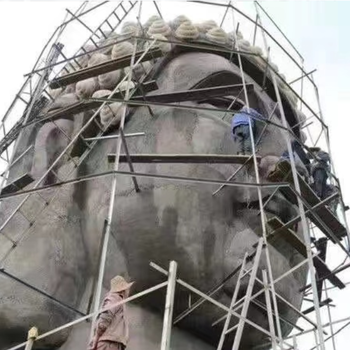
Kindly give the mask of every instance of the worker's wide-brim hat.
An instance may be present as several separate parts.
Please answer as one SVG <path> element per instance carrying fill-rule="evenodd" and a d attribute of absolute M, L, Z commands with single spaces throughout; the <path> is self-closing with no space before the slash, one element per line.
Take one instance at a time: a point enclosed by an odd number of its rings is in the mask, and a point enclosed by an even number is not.
<path fill-rule="evenodd" d="M 119 292 L 130 289 L 134 282 L 127 282 L 123 277 L 118 275 L 111 280 L 111 291 L 114 292 Z"/>

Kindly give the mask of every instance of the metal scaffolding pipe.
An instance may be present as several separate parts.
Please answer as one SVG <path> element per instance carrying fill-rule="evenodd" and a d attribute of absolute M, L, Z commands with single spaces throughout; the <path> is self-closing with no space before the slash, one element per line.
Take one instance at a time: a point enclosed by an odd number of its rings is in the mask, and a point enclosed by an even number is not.
<path fill-rule="evenodd" d="M 251 274 L 250 276 L 246 293 L 246 297 L 242 307 L 241 316 L 239 321 L 232 348 L 232 350 L 238 350 L 239 348 L 245 324 L 245 320 L 247 316 L 252 294 L 255 281 L 260 261 L 260 259 L 263 247 L 263 238 L 260 238 L 257 249 L 257 251 Z M 275 340 L 274 334 L 271 334 L 271 337 Z M 231 310 L 228 311 L 231 312 Z"/>
<path fill-rule="evenodd" d="M 86 140 L 84 141 L 106 140 L 119 138 L 120 135 L 118 134 L 116 135 L 111 135 L 105 136 L 93 137 L 83 139 Z M 127 138 L 130 137 L 142 136 L 145 136 L 145 134 L 144 132 L 141 132 L 137 133 L 132 133 L 123 135 Z"/>
<path fill-rule="evenodd" d="M 37 337 L 37 340 L 40 340 L 50 336 L 59 332 L 65 329 L 67 329 L 89 319 L 97 316 L 101 313 L 109 310 L 117 306 L 125 304 L 130 301 L 135 300 L 145 295 L 149 294 L 166 286 L 168 282 L 163 282 L 156 285 L 123 300 L 115 304 L 113 304 L 106 308 L 100 308 L 97 312 L 93 312 L 87 315 L 67 323 L 54 329 L 42 334 Z M 23 348 L 28 343 L 26 341 L 8 349 L 9 350 L 15 350 Z"/>
<path fill-rule="evenodd" d="M 204 293 L 189 284 L 182 280 L 178 278 L 177 279 L 177 283 L 188 289 L 194 293 L 205 299 L 214 305 L 227 312 L 230 312 L 229 307 L 228 307 L 214 299 L 208 296 Z M 239 319 L 242 319 L 247 323 L 256 329 L 269 336 L 269 337 L 273 336 L 270 333 L 260 326 L 258 325 L 254 322 L 246 318 L 242 318 L 241 315 L 232 310 L 231 314 Z M 156 270 L 165 275 L 168 275 L 167 271 L 162 268 L 156 264 L 152 262 L 150 264 L 151 268 L 152 267 Z M 289 346 L 291 346 L 291 345 L 287 343 L 282 339 L 276 338 L 278 341 L 283 342 Z M 14 349 L 9 349 L 12 350 Z"/>
<path fill-rule="evenodd" d="M 111 170 L 106 172 L 82 176 L 77 178 L 56 183 L 53 184 L 12 193 L 0 195 L 0 200 L 6 199 L 14 197 L 21 196 L 38 192 L 46 190 L 51 188 L 74 184 L 92 180 L 95 179 L 108 176 L 120 175 L 151 178 L 158 179 L 173 180 L 183 182 L 203 184 L 212 184 L 230 186 L 235 187 L 258 188 L 256 187 L 267 188 L 275 188 L 290 187 L 290 183 L 262 183 L 258 184 L 254 183 L 234 182 L 229 181 L 225 180 L 221 180 L 201 178 L 195 178 L 180 176 L 160 174 L 144 173 L 140 172 L 116 171 Z"/>
<path fill-rule="evenodd" d="M 107 221 L 106 233 L 101 254 L 99 274 L 96 291 L 94 312 L 79 319 L 64 325 L 35 338 L 39 340 L 76 324 L 91 317 L 96 318 L 99 312 L 99 300 L 101 295 L 102 281 L 107 255 L 108 239 L 110 232 L 117 189 L 117 176 L 131 176 L 135 182 L 135 188 L 137 188 L 136 178 L 149 178 L 211 185 L 216 184 L 221 184 L 220 189 L 225 186 L 252 188 L 257 189 L 259 201 L 263 235 L 260 241 L 266 243 L 267 273 L 263 270 L 263 283 L 256 276 L 256 271 L 251 272 L 250 279 L 253 283 L 256 278 L 265 287 L 254 295 L 252 295 L 252 287 L 249 283 L 249 293 L 237 302 L 232 299 L 230 309 L 209 297 L 222 287 L 224 283 L 215 288 L 208 296 L 176 277 L 176 263 L 170 265 L 168 276 L 168 281 L 137 294 L 138 297 L 168 285 L 168 289 L 161 345 L 161 350 L 168 350 L 170 346 L 170 338 L 175 288 L 176 282 L 202 297 L 196 303 L 177 318 L 174 324 L 190 313 L 203 302 L 208 301 L 219 307 L 227 312 L 228 323 L 221 336 L 224 338 L 226 334 L 236 328 L 238 336 L 233 349 L 238 350 L 239 344 L 239 338 L 242 334 L 244 324 L 247 323 L 259 330 L 271 338 L 273 350 L 277 350 L 277 341 L 281 348 L 284 346 L 293 347 L 284 340 L 293 337 L 293 346 L 296 347 L 296 335 L 283 339 L 277 305 L 277 298 L 285 302 L 296 312 L 301 313 L 275 291 L 275 284 L 283 278 L 308 262 L 311 275 L 311 284 L 304 288 L 312 286 L 317 323 L 303 317 L 317 328 L 319 340 L 318 342 L 315 332 L 317 348 L 319 343 L 320 349 L 324 350 L 326 341 L 338 333 L 331 330 L 332 335 L 326 339 L 323 338 L 323 327 L 332 326 L 337 322 L 346 321 L 347 319 L 332 322 L 331 317 L 328 324 L 322 325 L 315 286 L 317 281 L 314 276 L 310 235 L 307 225 L 306 214 L 312 213 L 317 217 L 316 209 L 327 203 L 334 195 L 311 207 L 301 195 L 291 144 L 291 136 L 294 136 L 293 129 L 288 126 L 284 112 L 276 78 L 277 76 L 285 83 L 284 79 L 271 67 L 270 62 L 266 62 L 266 74 L 269 68 L 277 100 L 276 106 L 280 109 L 282 124 L 269 121 L 265 126 L 272 125 L 286 132 L 285 137 L 291 161 L 291 165 L 295 188 L 287 183 L 260 183 L 257 160 L 251 118 L 249 123 L 253 152 L 249 159 L 253 158 L 256 179 L 256 183 L 233 182 L 213 179 L 183 177 L 172 175 L 141 173 L 133 171 L 130 155 L 128 159 L 131 171 L 120 171 L 119 166 L 121 158 L 121 147 L 124 142 L 126 153 L 128 154 L 125 138 L 118 135 L 101 136 L 84 139 L 87 141 L 93 141 L 91 149 L 87 150 L 79 160 L 79 165 L 92 148 L 96 145 L 97 141 L 107 139 L 116 139 L 116 160 L 114 166 L 114 170 L 97 174 L 92 174 L 46 186 L 38 187 L 42 181 L 55 165 L 93 120 L 99 111 L 105 104 L 117 101 L 123 103 L 123 112 L 120 130 L 120 134 L 125 137 L 140 136 L 145 133 L 123 134 L 125 119 L 125 105 L 145 106 L 156 105 L 184 109 L 206 110 L 215 112 L 228 111 L 222 109 L 206 108 L 172 104 L 129 100 L 129 83 L 125 99 L 110 99 L 111 95 L 106 99 L 93 99 L 103 102 L 99 109 L 70 141 L 68 146 L 63 151 L 45 173 L 31 189 L 5 195 L 0 195 L 0 200 L 19 196 L 28 195 L 0 227 L 1 232 L 31 194 L 53 188 L 109 176 L 113 178 L 110 202 Z M 288 227 L 296 222 L 301 221 L 307 250 L 307 259 L 274 280 L 268 250 L 266 235 L 266 220 L 261 190 L 265 188 L 273 188 L 277 190 L 284 187 L 290 187 L 296 194 L 300 215 L 283 226 Z M 328 128 L 323 119 L 317 87 L 312 76 L 313 71 L 306 73 L 304 69 L 303 59 L 301 55 L 278 26 L 257 1 L 255 4 L 257 16 L 255 21 L 233 6 L 231 1 L 227 4 L 198 1 L 193 2 L 226 7 L 226 11 L 222 20 L 223 22 L 229 10 L 236 11 L 255 24 L 255 39 L 257 27 L 261 29 L 265 47 L 269 53 L 269 47 L 267 47 L 266 34 L 274 41 L 301 70 L 301 76 L 286 85 L 299 100 L 301 105 L 305 105 L 320 122 L 325 135 L 328 148 L 330 154 Z M 246 313 L 249 303 L 264 292 L 270 331 L 268 332 L 247 318 Z M 258 6 L 269 18 L 301 58 L 302 64 L 298 63 L 270 33 L 263 27 L 259 13 Z M 303 99 L 303 85 L 304 77 L 308 79 L 314 87 L 320 112 L 320 118 Z M 230 50 L 212 46 L 212 51 L 236 53 L 243 83 L 243 89 L 247 106 L 249 109 L 249 102 L 242 63 L 241 55 L 256 56 L 252 53 L 235 50 Z M 78 15 L 72 14 L 72 18 L 62 23 L 56 30 L 42 51 L 41 56 L 58 31 L 60 36 L 67 24 L 75 20 L 80 21 L 79 17 L 107 3 L 105 1 Z M 75 55 L 56 64 L 48 65 L 40 69 L 36 69 L 36 63 L 25 84 L 30 83 L 34 73 L 49 69 L 59 64 L 67 62 L 114 44 L 113 43 L 82 54 Z M 134 65 L 137 40 L 153 40 L 147 52 L 155 42 L 153 39 L 133 36 L 134 46 L 130 72 L 122 81 L 127 79 L 130 84 L 132 70 L 139 60 Z M 169 41 L 165 42 L 200 49 L 209 45 Z M 28 341 L 9 349 L 14 350 L 24 346 L 30 350 L 34 342 L 34 338 L 28 339 Z M 299 96 L 289 85 L 302 79 L 301 92 Z M 232 316 L 239 317 L 239 324 L 228 330 L 229 323 Z M 344 207 L 341 202 L 347 234 L 348 242 L 350 245 L 350 235 L 346 220 Z M 332 276 L 350 266 L 349 264 L 332 271 Z M 164 273 L 163 269 L 151 262 L 151 266 Z M 26 154 L 30 150 L 28 149 L 15 160 L 12 165 Z M 346 251 L 339 239 L 334 239 L 344 251 Z M 277 337 L 274 328 L 273 315 L 276 319 Z M 241 316 L 234 311 L 242 307 L 243 308 Z M 88 28 L 94 35 L 98 29 L 103 34 L 101 27 L 104 22 L 94 32 Z M 2 123 L 3 129 L 8 114 L 6 113 Z M 121 304 L 130 300 L 136 299 L 136 295 L 125 300 Z M 45 75 L 44 73 L 39 80 L 39 88 Z M 305 334 L 314 330 L 314 328 L 298 334 Z M 138 20 L 139 21 L 142 3 L 140 3 Z M 162 17 L 156 2 L 154 1 L 157 10 Z M 18 242 L 14 242 L 14 246 L 22 240 L 22 235 Z M 118 25 L 122 22 L 117 15 Z M 327 229 L 324 223 L 320 220 L 322 226 Z M 233 17 L 233 26 L 235 30 L 235 21 Z M 128 11 L 121 5 L 126 14 Z M 12 166 L 10 161 L 7 170 Z M 335 236 L 331 231 L 330 237 Z M 243 264 L 240 271 L 244 271 Z M 334 166 L 332 162 L 332 168 L 334 173 Z M 13 109 L 12 103 L 9 110 Z M 237 37 L 234 44 L 237 45 Z M 30 114 L 30 108 L 26 115 Z M 326 276 L 319 280 L 325 280 Z M 130 40 L 128 38 L 121 41 Z M 65 179 L 69 178 L 69 173 Z M 270 298 L 272 296 L 272 306 Z"/>
<path fill-rule="evenodd" d="M 217 350 L 222 350 L 227 330 L 229 326 L 232 315 L 231 312 L 236 302 L 240 286 L 241 280 L 242 280 L 248 255 L 248 253 L 245 253 L 241 266 L 237 281 L 231 301 L 229 309 L 229 312 L 227 313 L 223 329 L 222 330 L 219 342 L 217 348 Z"/>
<path fill-rule="evenodd" d="M 175 261 L 171 261 L 169 267 L 166 298 L 165 303 L 163 323 L 163 328 L 162 332 L 161 345 L 160 350 L 170 350 L 170 344 L 172 324 L 175 295 L 176 281 L 177 268 L 177 264 Z"/>
<path fill-rule="evenodd" d="M 56 165 L 65 154 L 72 145 L 88 127 L 92 122 L 98 114 L 103 107 L 104 107 L 105 103 L 103 103 L 96 111 L 80 130 L 72 139 L 51 165 L 36 183 L 33 187 L 35 190 L 45 178 Z M 0 228 L 0 232 L 5 228 L 16 212 L 24 203 L 29 197 L 29 196 L 22 200 L 13 212 L 12 212 L 1 226 Z M 108 97 L 110 97 L 118 90 L 121 83 L 125 81 L 125 79 L 129 77 L 131 70 L 125 76 L 118 84 Z M 141 61 L 143 57 L 148 51 L 152 45 L 150 45 L 140 57 L 135 64 L 136 65 Z"/>
<path fill-rule="evenodd" d="M 300 213 L 303 231 L 304 239 L 306 246 L 309 268 L 313 293 L 317 324 L 318 335 L 320 340 L 321 350 L 325 350 L 325 347 L 323 337 L 323 332 L 320 312 L 319 307 L 319 303 L 317 293 L 317 287 L 315 279 L 314 268 L 311 247 L 310 235 L 308 230 L 308 226 L 305 214 L 303 203 L 298 195 L 298 206 Z M 283 136 L 286 138 L 288 151 L 291 163 L 292 174 L 296 191 L 300 196 L 301 192 L 293 152 L 291 144 L 290 136 L 291 135 L 287 134 Z M 285 116 L 283 107 L 277 84 L 276 79 L 274 72 L 271 73 L 272 78 L 278 103 L 283 125 L 287 127 L 288 124 Z M 268 47 L 264 30 L 262 30 L 262 34 L 265 48 L 266 51 Z M 261 20 L 257 6 L 255 6 L 259 19 L 261 25 Z"/>
<path fill-rule="evenodd" d="M 260 216 L 262 228 L 263 240 L 266 245 L 265 256 L 266 254 L 267 268 L 269 277 L 272 282 L 273 278 L 272 269 L 270 258 L 269 249 L 267 242 L 266 217 L 265 217 L 263 201 L 262 193 L 261 188 L 258 188 L 258 195 L 259 207 L 261 215 Z M 256 181 L 258 185 L 260 182 L 259 168 L 257 163 L 255 142 L 251 118 L 249 118 L 249 127 L 251 144 L 254 163 L 254 166 Z M 278 307 L 274 288 L 275 288 L 273 283 L 271 287 L 273 291 L 272 296 L 273 304 L 275 312 L 275 317 L 277 329 L 278 338 L 282 340 L 282 334 L 279 315 Z M 247 90 L 245 84 L 245 75 L 242 63 L 241 56 L 238 52 L 237 56 L 241 75 L 244 88 L 244 95 L 248 110 L 249 110 L 250 106 L 249 101 Z M 234 31 L 234 46 L 238 49 L 238 42 L 237 33 L 235 29 L 235 10 L 230 0 L 230 5 L 232 8 L 232 19 Z M 232 350 L 238 349 L 240 341 L 237 344 L 235 340 Z M 239 325 L 238 334 L 243 330 L 243 325 Z M 283 350 L 283 343 L 281 342 L 281 346 Z"/>
<path fill-rule="evenodd" d="M 105 232 L 101 256 L 98 278 L 96 286 L 96 290 L 94 298 L 94 311 L 96 312 L 99 307 L 101 297 L 102 287 L 105 269 L 107 254 L 108 244 L 111 232 L 111 228 L 114 210 L 117 188 L 117 177 L 115 174 L 113 178 L 110 199 Z M 128 100 L 129 98 L 129 94 L 131 78 L 132 73 L 135 66 L 135 56 L 137 49 L 137 40 L 134 40 L 133 51 L 131 58 L 130 69 L 126 75 L 127 79 L 127 87 L 125 93 L 125 99 Z M 119 159 L 121 150 L 122 142 L 122 138 L 118 138 L 116 141 L 116 159 L 114 165 L 114 171 L 118 171 L 119 167 Z M 126 114 L 126 110 L 127 106 L 124 104 L 122 107 L 122 115 L 119 127 L 120 132 L 123 132 L 125 122 Z M 91 331 L 90 335 L 92 336 L 96 320 L 96 317 L 94 317 L 91 327 Z M 144 55 L 151 49 L 155 42 L 155 39 L 152 46 L 151 45 L 146 49 L 144 53 L 139 59 Z M 116 89 L 110 94 L 110 98 L 112 95 Z M 140 4 L 139 11 L 141 8 Z M 121 84 L 119 82 L 118 86 Z"/>
<path fill-rule="evenodd" d="M 272 339 L 272 346 L 273 350 L 277 350 L 277 345 L 275 339 L 275 334 L 274 323 L 272 315 L 272 309 L 270 297 L 270 291 L 268 285 L 268 279 L 266 270 L 262 270 L 263 281 L 264 285 L 265 295 L 265 301 L 267 309 L 267 314 L 269 325 L 270 331 L 273 336 Z"/>

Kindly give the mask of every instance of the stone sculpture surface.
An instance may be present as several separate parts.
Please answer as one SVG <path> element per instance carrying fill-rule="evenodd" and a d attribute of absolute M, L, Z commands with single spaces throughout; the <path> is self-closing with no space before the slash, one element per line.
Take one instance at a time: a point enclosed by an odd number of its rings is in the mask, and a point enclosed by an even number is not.
<path fill-rule="evenodd" d="M 118 187 L 104 282 L 106 289 L 112 276 L 120 274 L 136 281 L 133 292 L 141 291 L 165 279 L 149 267 L 150 260 L 167 269 L 170 259 L 179 263 L 179 277 L 203 291 L 207 291 L 219 283 L 238 266 L 245 252 L 250 249 L 262 234 L 261 222 L 257 202 L 257 190 L 238 187 L 227 187 L 215 196 L 211 196 L 218 186 L 143 178 L 138 180 L 142 192 L 136 193 L 130 177 L 119 176 Z M 85 312 L 97 264 L 102 230 L 107 213 L 112 178 L 105 177 L 91 181 L 42 191 L 40 195 L 48 200 L 56 196 L 31 227 L 18 212 L 3 231 L 16 241 L 26 228 L 27 233 L 5 261 L 5 269 L 67 304 Z M 168 107 L 152 107 L 153 116 L 146 107 L 131 108 L 125 128 L 126 133 L 145 132 L 145 136 L 129 139 L 129 153 L 198 154 L 237 154 L 237 146 L 232 138 L 230 127 L 231 114 L 204 110 L 185 110 Z M 152 69 L 150 74 L 157 82 L 159 89 L 149 94 L 167 93 L 205 87 L 242 83 L 239 68 L 222 55 L 194 50 L 180 50 L 174 47 L 166 57 L 144 65 Z M 73 312 L 0 274 L 0 350 L 24 340 L 28 329 L 34 324 L 43 332 L 63 324 L 78 316 Z M 10 177 L 15 178 L 25 172 L 31 172 L 37 180 L 41 176 L 87 119 L 91 111 L 54 121 L 66 132 L 65 137 L 52 122 L 26 129 L 17 151 L 18 155 L 31 144 L 35 145 L 33 153 L 13 168 Z M 212 327 L 212 322 L 224 315 L 222 311 L 206 303 L 178 323 L 173 332 L 172 349 L 215 349 L 220 335 L 222 324 Z M 153 349 L 159 347 L 165 292 L 157 292 L 130 305 L 131 340 L 128 349 Z M 199 41 L 211 45 L 232 45 L 232 35 L 227 35 L 211 21 L 194 26 L 186 17 L 182 16 L 168 24 L 158 18 L 152 18 L 144 25 L 149 36 Z M 237 169 L 237 165 L 183 164 L 135 164 L 135 170 L 141 172 L 225 180 Z M 72 104 L 79 98 L 90 96 L 100 89 L 113 88 L 110 83 L 98 88 L 101 78 L 117 82 L 125 71 L 71 85 L 59 95 L 50 109 L 60 108 Z M 90 323 L 84 323 L 70 331 L 64 331 L 43 341 L 40 346 L 49 349 L 85 349 L 88 341 Z M 108 171 L 107 154 L 115 152 L 115 140 L 99 141 L 81 166 L 73 171 L 74 176 Z M 306 282 L 306 269 L 298 269 L 276 285 L 276 291 L 299 309 L 303 298 L 299 290 Z M 302 260 L 302 256 L 290 247 L 281 243 L 278 247 L 269 247 L 274 278 L 278 277 Z M 280 156 L 285 148 L 282 129 L 269 125 L 264 133 L 258 146 L 258 154 L 263 157 Z M 269 116 L 276 102 L 260 87 L 261 81 L 246 72 L 246 82 L 254 84 L 254 91 L 249 94 L 250 106 Z M 266 208 L 267 218 L 277 216 L 285 223 L 298 213 L 282 195 L 276 194 Z M 248 350 L 267 341 L 264 334 L 246 325 L 241 347 Z M 45 181 L 46 185 L 55 182 L 74 168 L 73 160 L 65 156 Z M 30 219 L 46 204 L 36 193 L 31 196 L 22 209 L 23 214 Z M 223 99 L 182 103 L 194 107 L 227 108 L 236 95 Z M 237 279 L 233 278 L 214 297 L 228 306 Z M 188 307 L 189 293 L 180 288 L 176 291 L 175 316 Z M 266 314 L 255 305 L 251 305 L 248 316 L 264 328 L 268 328 Z M 21 200 L 16 198 L 4 201 L 1 216 L 2 223 Z M 298 319 L 297 314 L 284 304 L 278 303 L 281 316 L 293 323 Z M 254 170 L 250 165 L 234 179 L 243 182 L 255 182 Z M 284 94 L 284 101 L 290 111 L 290 124 L 298 122 L 291 98 Z M 11 246 L 9 241 L 0 235 L 1 260 Z M 84 60 L 86 65 L 97 64 L 90 60 L 104 60 L 109 53 Z M 121 33 L 138 30 L 136 24 L 128 23 Z M 103 109 L 102 125 L 111 120 L 108 110 Z M 261 279 L 261 269 L 267 269 L 266 258 L 263 254 L 258 274 Z M 292 329 L 289 324 L 282 322 L 282 332 L 286 334 Z M 239 298 L 244 295 L 248 279 L 242 282 Z M 239 107 L 245 102 L 242 93 L 235 104 Z M 170 51 L 170 44 L 160 42 L 164 51 Z M 118 47 L 112 47 L 112 57 L 118 57 Z M 273 190 L 263 190 L 263 198 L 267 197 Z M 280 124 L 276 111 L 271 120 Z M 262 132 L 264 124 L 258 124 L 257 135 Z M 228 349 L 233 338 L 231 334 L 225 345 Z M 253 63 L 259 70 L 259 56 Z M 120 170 L 129 170 L 127 164 L 122 164 Z M 114 128 L 111 134 L 119 132 Z M 239 32 L 239 41 L 243 41 Z"/>

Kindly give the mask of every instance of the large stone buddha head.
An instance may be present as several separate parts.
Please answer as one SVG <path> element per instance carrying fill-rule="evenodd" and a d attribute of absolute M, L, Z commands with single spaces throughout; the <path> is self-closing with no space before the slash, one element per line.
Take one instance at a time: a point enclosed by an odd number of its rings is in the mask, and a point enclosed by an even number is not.
<path fill-rule="evenodd" d="M 151 261 L 167 269 L 170 260 L 177 260 L 179 277 L 204 292 L 209 291 L 239 266 L 245 253 L 253 250 L 253 246 L 262 235 L 261 217 L 259 213 L 257 188 L 227 186 L 213 196 L 218 185 L 143 177 L 137 179 L 141 191 L 137 194 L 130 176 L 119 175 L 116 199 L 103 286 L 108 290 L 109 280 L 117 274 L 132 278 L 135 282 L 133 289 L 134 294 L 166 279 L 149 267 Z M 98 261 L 101 238 L 110 198 L 112 177 L 108 176 L 81 183 L 48 189 L 32 195 L 21 210 L 30 220 L 43 210 L 33 224 L 29 224 L 19 212 L 2 231 L 18 243 L 3 262 L 5 270 L 82 312 L 86 312 Z M 172 106 L 130 107 L 124 133 L 144 132 L 145 136 L 128 138 L 129 152 L 135 154 L 237 154 L 238 146 L 233 139 L 230 124 L 233 112 L 223 113 L 231 104 L 236 111 L 247 102 L 242 94 L 179 104 L 199 108 L 182 109 Z M 149 94 L 168 93 L 193 89 L 243 83 L 236 57 L 210 48 L 229 48 L 233 41 L 217 27 L 207 24 L 197 27 L 197 38 L 185 37 L 191 30 L 189 22 L 177 20 L 169 24 L 151 21 L 145 27 L 149 36 L 157 34 L 173 40 L 195 40 L 209 49 L 194 49 L 175 44 L 156 62 L 149 62 L 149 79 L 156 80 L 159 89 Z M 0 348 L 23 341 L 29 328 L 34 325 L 44 332 L 80 316 L 76 313 L 7 277 L 0 274 Z M 63 118 L 55 122 L 29 128 L 25 132 L 17 153 L 34 144 L 33 154 L 14 167 L 10 175 L 14 178 L 29 170 L 37 179 L 68 142 L 59 130 L 58 125 L 72 136 L 86 120 L 87 113 Z M 205 303 L 176 324 L 173 332 L 172 349 L 215 349 L 224 323 L 212 326 L 213 322 L 225 314 L 210 303 Z M 129 305 L 130 328 L 130 349 L 159 347 L 165 291 L 158 291 Z M 225 180 L 237 170 L 240 164 L 189 164 L 133 164 L 136 172 L 218 180 Z M 255 85 L 249 93 L 249 105 L 267 117 L 274 111 L 275 95 L 268 77 L 265 91 L 261 88 L 264 72 L 259 65 L 258 59 L 242 56 L 246 82 Z M 73 170 L 72 176 L 99 173 L 110 170 L 106 155 L 115 152 L 116 139 L 99 141 L 79 167 Z M 82 323 L 71 331 L 61 332 L 41 342 L 41 348 L 85 349 L 88 341 L 90 323 Z M 291 247 L 281 243 L 269 247 L 273 276 L 277 278 L 302 260 L 302 256 Z M 296 307 L 301 308 L 302 295 L 299 291 L 306 281 L 306 269 L 298 269 L 276 284 L 276 291 Z M 259 156 L 279 156 L 286 148 L 281 128 L 268 124 L 257 147 Z M 276 216 L 284 223 L 297 214 L 296 208 L 281 195 L 276 193 L 269 202 L 265 211 L 267 218 Z M 241 349 L 250 349 L 269 340 L 264 334 L 246 324 L 241 345 Z M 188 308 L 189 300 L 196 301 L 196 296 L 179 287 L 176 291 L 174 313 L 175 317 Z M 298 318 L 297 314 L 284 304 L 279 302 L 282 331 L 286 335 Z M 230 302 L 237 279 L 235 275 L 213 297 L 226 305 Z M 247 317 L 268 330 L 266 311 L 255 304 L 251 304 Z M 250 165 L 243 168 L 234 178 L 235 182 L 255 183 L 254 167 Z M 290 126 L 299 122 L 288 94 L 281 94 Z M 61 179 L 75 167 L 73 161 L 66 156 L 54 171 Z M 17 197 L 4 200 L 1 215 L 3 222 L 22 198 Z M 73 94 L 67 100 L 77 101 L 74 86 L 57 96 L 54 108 L 61 108 L 65 94 Z M 2 260 L 12 246 L 10 241 L 1 235 L 0 254 Z M 257 275 L 262 280 L 262 270 L 268 268 L 264 251 Z M 249 277 L 242 280 L 239 297 L 244 296 Z M 281 124 L 277 108 L 270 119 Z M 267 199 L 274 189 L 262 189 L 263 198 Z M 257 135 L 262 134 L 265 124 L 257 123 Z M 228 347 L 232 342 L 233 332 L 224 345 Z M 129 171 L 128 164 L 120 164 L 120 169 Z M 187 28 L 181 38 L 180 25 Z M 46 183 L 57 182 L 57 178 L 49 178 Z M 119 133 L 116 125 L 109 134 Z M 43 198 L 51 203 L 47 206 Z M 256 283 L 256 290 L 262 287 Z"/>

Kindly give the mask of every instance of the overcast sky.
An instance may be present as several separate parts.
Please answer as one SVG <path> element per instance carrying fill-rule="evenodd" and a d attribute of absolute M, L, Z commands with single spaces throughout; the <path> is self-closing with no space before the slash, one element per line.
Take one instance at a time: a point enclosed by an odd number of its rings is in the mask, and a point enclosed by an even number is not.
<path fill-rule="evenodd" d="M 319 87 L 324 116 L 330 130 L 332 153 L 337 174 L 341 181 L 345 202 L 350 203 L 350 193 L 349 168 L 350 122 L 348 103 L 350 99 L 350 56 L 349 43 L 350 23 L 349 19 L 350 2 L 344 1 L 266 1 L 261 3 L 281 27 L 304 57 L 306 71 L 317 69 L 314 77 Z M 23 75 L 31 70 L 43 46 L 54 30 L 62 21 L 65 15 L 65 9 L 69 8 L 73 11 L 79 6 L 79 2 L 37 1 L 18 2 L 14 1 L 0 1 L 0 79 L 0 116 L 3 115 L 23 82 Z M 185 14 L 194 21 L 213 19 L 220 23 L 224 10 L 202 5 L 168 2 L 162 1 L 159 6 L 166 20 L 169 20 L 180 14 Z M 349 291 L 332 291 L 332 297 L 338 307 L 333 311 L 335 320 L 350 315 Z M 281 72 L 285 74 L 289 82 L 301 75 L 272 44 L 271 49 L 273 61 L 277 62 Z M 82 43 L 88 33 L 79 23 L 68 30 L 65 38 L 73 51 L 75 46 Z M 350 334 L 349 328 L 336 337 L 337 349 L 344 350 L 349 348 L 348 341 Z M 245 38 L 252 40 L 253 28 L 242 21 L 240 27 Z M 86 20 L 96 24 L 109 12 L 101 9 L 98 14 L 94 14 Z M 254 8 L 251 2 L 235 2 L 233 3 L 252 15 Z M 155 14 L 154 7 L 146 6 L 141 21 L 145 21 L 150 14 Z M 305 93 L 310 99 L 318 113 L 310 88 L 306 85 Z M 309 337 L 300 345 L 300 349 L 309 349 Z M 350 273 L 340 275 L 345 283 L 350 281 Z M 229 16 L 223 27 L 229 30 L 232 20 Z M 281 40 L 281 36 L 271 27 L 271 31 Z M 288 51 L 297 57 L 290 46 Z M 315 127 L 312 136 L 317 139 Z M 262 17 L 264 22 L 269 26 L 266 17 Z M 330 341 L 326 349 L 332 349 Z M 324 322 L 329 321 L 324 316 Z M 335 258 L 334 265 L 338 262 Z M 257 40 L 261 44 L 261 38 Z"/>

